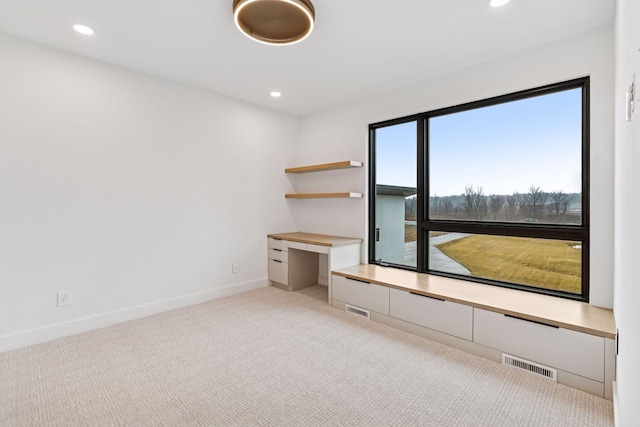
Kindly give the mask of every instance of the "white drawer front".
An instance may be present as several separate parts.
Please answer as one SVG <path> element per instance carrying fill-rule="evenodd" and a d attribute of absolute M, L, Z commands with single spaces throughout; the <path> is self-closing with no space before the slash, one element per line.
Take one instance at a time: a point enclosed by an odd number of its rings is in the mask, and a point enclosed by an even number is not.
<path fill-rule="evenodd" d="M 284 262 L 288 262 L 288 252 L 283 250 L 277 249 L 269 248 L 269 258 L 275 260 L 283 261 Z"/>
<path fill-rule="evenodd" d="M 390 316 L 458 337 L 471 341 L 473 329 L 473 307 L 447 301 L 442 301 L 394 289 L 390 289 Z"/>
<path fill-rule="evenodd" d="M 289 248 L 297 249 L 302 250 L 307 250 L 307 244 L 298 242 L 288 241 L 290 242 L 287 242 Z"/>
<path fill-rule="evenodd" d="M 373 284 L 353 280 L 340 276 L 332 275 L 332 298 L 363 308 L 375 311 L 382 314 L 389 315 L 389 288 Z"/>
<path fill-rule="evenodd" d="M 278 249 L 282 250 L 287 251 L 288 245 L 287 246 L 287 241 L 279 239 L 269 238 L 268 241 L 268 246 L 269 248 Z"/>
<path fill-rule="evenodd" d="M 305 245 L 307 246 L 306 250 L 312 252 L 314 252 L 324 254 L 328 254 L 329 252 L 329 247 L 325 246 L 316 245 L 310 244 Z"/>
<path fill-rule="evenodd" d="M 269 259 L 268 262 L 268 276 L 269 280 L 274 281 L 280 283 L 284 285 L 288 285 L 288 263 Z"/>
<path fill-rule="evenodd" d="M 602 382 L 604 381 L 604 338 L 562 328 L 555 328 L 505 316 L 501 314 L 480 309 L 474 308 L 474 342 L 500 350 L 514 355 Z"/>

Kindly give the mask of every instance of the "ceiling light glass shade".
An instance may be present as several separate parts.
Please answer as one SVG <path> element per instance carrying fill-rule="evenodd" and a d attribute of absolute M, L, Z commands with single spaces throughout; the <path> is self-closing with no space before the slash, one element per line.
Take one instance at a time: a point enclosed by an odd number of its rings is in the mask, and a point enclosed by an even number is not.
<path fill-rule="evenodd" d="M 511 0 L 490 0 L 490 5 L 493 7 L 499 7 L 504 5 L 510 1 Z"/>
<path fill-rule="evenodd" d="M 237 27 L 247 36 L 258 42 L 275 45 L 284 45 L 296 43 L 305 39 L 313 30 L 315 13 L 312 3 L 308 0 L 234 0 L 233 5 L 234 19 Z"/>

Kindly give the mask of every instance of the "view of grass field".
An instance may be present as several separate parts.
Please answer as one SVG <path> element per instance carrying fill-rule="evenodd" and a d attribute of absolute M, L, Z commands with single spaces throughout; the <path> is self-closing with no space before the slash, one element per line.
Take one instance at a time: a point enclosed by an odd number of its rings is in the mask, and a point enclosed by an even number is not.
<path fill-rule="evenodd" d="M 579 294 L 581 290 L 581 250 L 573 247 L 581 242 L 550 240 L 527 238 L 483 235 L 471 235 L 466 237 L 437 245 L 439 250 L 465 267 L 470 271 L 472 276 L 521 284 Z"/>
<path fill-rule="evenodd" d="M 405 236 L 404 243 L 413 242 L 417 240 L 417 225 L 415 224 L 406 224 L 405 222 Z M 433 231 L 429 233 L 431 237 L 435 237 L 443 234 L 447 234 L 444 232 L 433 232 Z"/>

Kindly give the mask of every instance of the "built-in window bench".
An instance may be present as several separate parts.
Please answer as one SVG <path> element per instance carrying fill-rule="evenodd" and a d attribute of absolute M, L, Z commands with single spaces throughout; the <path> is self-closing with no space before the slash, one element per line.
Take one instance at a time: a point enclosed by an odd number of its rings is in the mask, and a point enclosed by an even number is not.
<path fill-rule="evenodd" d="M 363 264 L 332 271 L 331 306 L 343 310 L 350 305 L 349 311 L 369 312 L 371 319 L 501 363 L 504 354 L 521 358 L 557 370 L 557 382 L 612 400 L 612 382 L 615 378 L 615 344 L 616 330 L 612 310 L 596 307 L 585 303 L 538 294 L 369 264 Z"/>

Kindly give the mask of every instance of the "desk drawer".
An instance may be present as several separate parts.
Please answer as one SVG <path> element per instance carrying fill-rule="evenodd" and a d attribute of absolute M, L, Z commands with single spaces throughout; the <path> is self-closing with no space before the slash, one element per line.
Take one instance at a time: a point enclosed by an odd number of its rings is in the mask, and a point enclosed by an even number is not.
<path fill-rule="evenodd" d="M 269 259 L 286 262 L 288 262 L 288 253 L 289 252 L 278 249 L 268 248 L 269 253 L 268 255 Z"/>
<path fill-rule="evenodd" d="M 292 241 L 288 241 L 287 244 L 288 248 L 301 250 L 306 251 L 307 249 L 307 244 L 305 243 L 296 242 Z"/>
<path fill-rule="evenodd" d="M 312 252 L 323 254 L 328 254 L 329 252 L 329 247 L 325 246 L 315 245 L 311 244 L 307 244 L 307 251 Z"/>
<path fill-rule="evenodd" d="M 604 382 L 604 338 L 562 328 L 556 328 L 506 316 L 502 314 L 480 309 L 474 308 L 474 342 L 540 363 L 586 377 L 600 382 Z"/>
<path fill-rule="evenodd" d="M 268 239 L 268 247 L 271 248 L 286 251 L 288 250 L 288 246 L 287 241 L 279 239 L 269 238 Z"/>
<path fill-rule="evenodd" d="M 288 263 L 271 259 L 268 259 L 268 276 L 269 280 L 285 285 L 288 285 Z"/>
<path fill-rule="evenodd" d="M 390 289 L 390 316 L 441 332 L 471 341 L 473 329 L 473 308 L 462 304 L 430 298 L 395 289 Z"/>
<path fill-rule="evenodd" d="M 372 310 L 385 315 L 389 315 L 389 288 L 365 282 L 357 281 L 340 276 L 332 275 L 332 297 L 343 302 L 351 304 L 361 308 Z"/>

